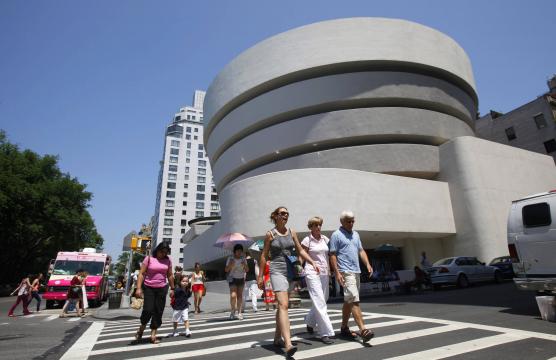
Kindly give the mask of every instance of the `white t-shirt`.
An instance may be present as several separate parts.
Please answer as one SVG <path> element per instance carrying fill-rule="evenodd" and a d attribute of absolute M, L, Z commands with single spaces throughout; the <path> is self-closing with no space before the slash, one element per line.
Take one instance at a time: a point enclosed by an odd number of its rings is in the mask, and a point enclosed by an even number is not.
<path fill-rule="evenodd" d="M 309 255 L 320 269 L 320 275 L 329 275 L 329 251 L 328 244 L 329 240 L 326 236 L 322 235 L 320 239 L 318 240 L 313 237 L 312 234 L 310 234 L 302 240 L 301 244 L 309 249 L 308 252 Z M 316 270 L 312 266 L 310 263 L 306 263 L 304 268 L 307 275 L 317 274 Z"/>
<path fill-rule="evenodd" d="M 229 278 L 240 279 L 244 279 L 246 274 L 242 265 L 246 260 L 244 257 L 237 259 L 233 257 L 229 257 L 226 263 L 226 267 L 232 262 L 234 262 L 234 264 L 228 275 Z"/>

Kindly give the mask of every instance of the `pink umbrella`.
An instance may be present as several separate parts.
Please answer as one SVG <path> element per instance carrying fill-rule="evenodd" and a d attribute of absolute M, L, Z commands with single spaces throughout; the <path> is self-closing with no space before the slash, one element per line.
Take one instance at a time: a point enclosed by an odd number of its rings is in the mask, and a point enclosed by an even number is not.
<path fill-rule="evenodd" d="M 233 248 L 235 244 L 240 244 L 244 246 L 244 248 L 249 245 L 254 241 L 247 236 L 240 233 L 228 233 L 219 237 L 213 246 L 222 248 L 229 249 Z"/>

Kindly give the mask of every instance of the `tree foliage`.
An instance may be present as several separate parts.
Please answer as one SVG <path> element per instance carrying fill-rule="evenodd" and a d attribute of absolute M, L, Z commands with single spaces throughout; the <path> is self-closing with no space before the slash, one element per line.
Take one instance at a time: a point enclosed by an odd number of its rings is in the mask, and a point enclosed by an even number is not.
<path fill-rule="evenodd" d="M 104 242 L 97 230 L 88 209 L 92 194 L 85 190 L 86 186 L 68 174 L 60 171 L 57 164 L 58 157 L 50 155 L 41 156 L 30 150 L 23 150 L 8 141 L 4 132 L 0 130 L 0 241 L 3 251 L 0 252 L 0 260 L 3 269 L 10 270 L 0 272 L 0 285 L 19 281 L 22 274 L 29 273 L 46 272 L 49 260 L 55 258 L 57 251 L 77 251 L 85 247 L 100 248 Z"/>
<path fill-rule="evenodd" d="M 125 251 L 120 254 L 117 261 L 114 266 L 114 273 L 119 276 L 121 275 L 125 275 L 129 260 L 129 251 Z M 133 272 L 140 269 L 140 264 L 146 256 L 137 252 L 134 252 L 132 261 L 131 272 Z"/>

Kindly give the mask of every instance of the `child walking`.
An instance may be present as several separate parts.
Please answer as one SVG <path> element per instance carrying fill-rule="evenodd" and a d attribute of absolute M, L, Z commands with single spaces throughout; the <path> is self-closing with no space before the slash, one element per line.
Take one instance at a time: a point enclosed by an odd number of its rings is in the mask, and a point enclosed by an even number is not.
<path fill-rule="evenodd" d="M 169 336 L 179 336 L 180 334 L 177 329 L 179 322 L 183 322 L 185 327 L 185 331 L 184 335 L 187 337 L 191 337 L 191 332 L 189 328 L 188 307 L 190 304 L 188 301 L 191 295 L 191 285 L 187 276 L 183 276 L 180 280 L 178 284 L 175 288 L 173 301 L 171 303 L 173 310 L 173 333 Z"/>

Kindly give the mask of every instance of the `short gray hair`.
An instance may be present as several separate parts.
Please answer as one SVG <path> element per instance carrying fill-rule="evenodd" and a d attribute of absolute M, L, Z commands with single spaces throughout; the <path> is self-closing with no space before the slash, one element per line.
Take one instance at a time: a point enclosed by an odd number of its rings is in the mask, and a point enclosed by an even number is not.
<path fill-rule="evenodd" d="M 347 218 L 354 218 L 354 213 L 352 211 L 348 210 L 343 210 L 340 216 L 340 220 L 343 220 Z"/>

